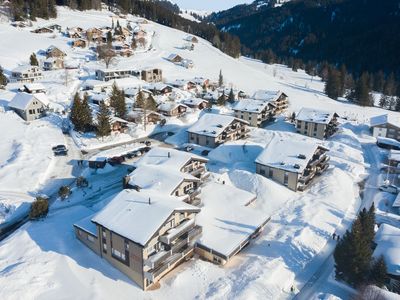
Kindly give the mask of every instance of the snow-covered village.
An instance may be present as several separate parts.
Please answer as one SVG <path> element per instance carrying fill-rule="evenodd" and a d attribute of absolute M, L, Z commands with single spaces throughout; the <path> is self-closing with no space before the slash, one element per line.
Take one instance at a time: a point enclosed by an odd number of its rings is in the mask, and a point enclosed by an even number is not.
<path fill-rule="evenodd" d="M 0 299 L 297 299 L 400 299 L 400 98 L 372 88 L 364 92 L 361 75 L 352 89 L 343 82 L 342 92 L 333 97 L 334 80 L 326 79 L 319 71 L 268 62 L 250 55 L 228 55 L 223 48 L 190 30 L 181 30 L 134 11 L 129 12 L 108 0 L 95 9 L 57 6 L 55 17 L 12 18 L 13 1 L 0 1 Z M 182 12 L 180 18 L 200 23 L 198 13 Z M 341 72 L 328 70 L 330 78 Z M 363 95 L 372 102 L 365 106 Z"/>

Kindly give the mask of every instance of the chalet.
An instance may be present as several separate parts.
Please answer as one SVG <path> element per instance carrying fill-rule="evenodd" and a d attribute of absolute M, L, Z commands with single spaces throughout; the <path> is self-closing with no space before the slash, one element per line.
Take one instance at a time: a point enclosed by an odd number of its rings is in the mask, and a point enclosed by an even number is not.
<path fill-rule="evenodd" d="M 235 113 L 235 117 L 246 121 L 252 126 L 256 127 L 260 127 L 264 123 L 270 121 L 273 117 L 274 107 L 272 103 L 259 100 L 249 99 L 243 99 L 238 102 L 233 108 Z"/>
<path fill-rule="evenodd" d="M 86 48 L 87 46 L 87 41 L 83 39 L 79 38 L 79 39 L 73 41 L 72 43 L 72 47 L 75 48 Z"/>
<path fill-rule="evenodd" d="M 374 241 L 376 244 L 376 248 L 374 249 L 373 256 L 375 258 L 379 258 L 381 255 L 384 258 L 387 271 L 388 283 L 388 289 L 396 293 L 400 293 L 400 256 L 398 255 L 400 251 L 400 229 L 394 226 L 388 224 L 382 223 L 379 228 L 375 235 Z"/>
<path fill-rule="evenodd" d="M 46 51 L 46 58 L 64 58 L 67 54 L 55 46 L 50 46 Z"/>
<path fill-rule="evenodd" d="M 150 82 L 162 82 L 163 78 L 162 75 L 162 71 L 163 70 L 155 68 L 157 69 L 150 69 L 142 70 L 141 73 L 141 78 L 143 81 Z"/>
<path fill-rule="evenodd" d="M 129 122 L 121 118 L 120 118 L 113 116 L 109 118 L 111 119 L 110 120 L 111 130 L 114 132 L 126 133 L 128 130 L 128 126 Z"/>
<path fill-rule="evenodd" d="M 141 29 L 138 30 L 134 32 L 135 39 L 145 38 L 147 34 L 146 31 L 145 31 Z"/>
<path fill-rule="evenodd" d="M 20 117 L 26 121 L 32 121 L 40 118 L 44 116 L 49 106 L 49 102 L 45 94 L 41 93 L 33 94 L 22 92 L 16 94 L 12 100 L 8 104 L 9 108 L 16 112 Z"/>
<path fill-rule="evenodd" d="M 183 59 L 180 55 L 174 54 L 170 54 L 167 58 L 167 60 L 176 64 L 177 64 L 181 63 Z"/>
<path fill-rule="evenodd" d="M 200 77 L 196 77 L 191 81 L 194 82 L 196 85 L 207 88 L 209 86 L 210 82 L 210 80 L 206 78 Z"/>
<path fill-rule="evenodd" d="M 67 33 L 67 35 L 69 38 L 78 39 L 82 39 L 82 34 L 78 32 L 71 31 Z"/>
<path fill-rule="evenodd" d="M 108 88 L 112 86 L 113 82 L 111 81 L 103 81 L 90 79 L 88 80 L 87 80 L 83 83 L 82 88 L 85 91 L 90 91 L 90 90 L 97 93 L 103 92 Z"/>
<path fill-rule="evenodd" d="M 48 28 L 55 31 L 61 32 L 62 28 L 61 25 L 57 24 L 52 24 L 46 27 Z"/>
<path fill-rule="evenodd" d="M 238 140 L 246 137 L 249 130 L 247 129 L 248 122 L 231 116 L 207 113 L 203 115 L 197 122 L 188 129 L 188 142 L 207 147 L 214 148 L 228 141 Z"/>
<path fill-rule="evenodd" d="M 395 139 L 378 136 L 376 138 L 377 142 L 376 143 L 378 147 L 386 149 L 396 150 L 400 150 L 400 141 L 399 141 Z"/>
<path fill-rule="evenodd" d="M 252 98 L 256 100 L 260 100 L 268 102 L 272 102 L 272 103 L 275 107 L 274 113 L 276 114 L 280 114 L 287 110 L 288 106 L 288 96 L 284 93 L 280 91 L 259 90 L 255 92 Z"/>
<path fill-rule="evenodd" d="M 23 91 L 30 94 L 42 93 L 46 93 L 46 89 L 44 85 L 40 83 L 26 83 L 28 84 L 24 84 L 22 91 Z"/>
<path fill-rule="evenodd" d="M 173 87 L 169 85 L 159 82 L 155 82 L 157 83 L 152 83 L 145 86 L 146 89 L 152 91 L 154 95 L 169 95 L 172 93 Z"/>
<path fill-rule="evenodd" d="M 108 107 L 110 104 L 110 97 L 105 93 L 93 93 L 95 94 L 91 94 L 89 98 L 91 103 L 96 104 L 94 105 L 99 105 L 102 103 L 106 104 Z"/>
<path fill-rule="evenodd" d="M 191 43 L 198 43 L 198 39 L 194 36 L 186 36 L 184 40 Z"/>
<path fill-rule="evenodd" d="M 144 290 L 150 289 L 164 276 L 178 265 L 193 255 L 195 242 L 201 233 L 201 227 L 196 224 L 196 216 L 201 209 L 170 197 L 143 193 L 132 190 L 124 190 L 114 197 L 107 206 L 94 216 L 82 220 L 74 224 L 75 233 L 77 238 L 90 249 L 125 274 Z"/>
<path fill-rule="evenodd" d="M 30 32 L 35 33 L 41 34 L 44 33 L 51 33 L 55 32 L 51 29 L 47 27 L 40 27 L 42 28 L 38 28 Z"/>
<path fill-rule="evenodd" d="M 198 98 L 192 98 L 188 99 L 185 99 L 182 103 L 189 107 L 193 109 L 197 109 L 201 110 L 207 108 L 209 104 L 207 100 L 202 99 Z"/>
<path fill-rule="evenodd" d="M 39 67 L 37 66 L 25 65 L 23 65 L 16 68 L 11 71 L 11 75 L 10 82 L 34 82 L 34 81 L 42 79 L 43 77 L 42 73 Z"/>
<path fill-rule="evenodd" d="M 54 70 L 63 69 L 64 67 L 64 61 L 62 58 L 52 57 L 51 58 L 47 58 L 47 59 L 43 61 L 43 70 L 47 71 Z"/>
<path fill-rule="evenodd" d="M 372 130 L 372 135 L 375 137 L 381 137 L 393 139 L 400 141 L 400 120 L 399 118 L 392 115 L 386 114 L 384 115 L 376 116 L 371 118 L 370 121 L 370 126 Z"/>
<path fill-rule="evenodd" d="M 89 168 L 94 169 L 102 169 L 106 166 L 107 162 L 107 158 L 102 156 L 94 156 L 89 159 L 88 164 Z"/>
<path fill-rule="evenodd" d="M 391 149 L 389 152 L 388 161 L 389 166 L 394 168 L 395 170 L 399 170 L 400 164 L 400 152 L 399 150 L 395 150 Z"/>
<path fill-rule="evenodd" d="M 167 102 L 160 104 L 158 107 L 158 112 L 163 115 L 165 116 L 174 117 L 179 117 L 186 113 L 188 108 L 186 105 L 174 102 Z"/>
<path fill-rule="evenodd" d="M 95 73 L 96 79 L 102 81 L 107 81 L 121 78 L 125 78 L 133 76 L 138 76 L 138 71 L 137 71 L 133 69 L 99 69 L 95 71 Z"/>
<path fill-rule="evenodd" d="M 138 87 L 132 87 L 124 90 L 125 94 L 125 96 L 136 100 L 136 99 L 138 95 L 140 91 L 145 99 L 146 99 L 150 96 L 154 94 L 149 90 Z"/>
<path fill-rule="evenodd" d="M 320 139 L 324 139 L 328 138 L 334 134 L 337 130 L 338 124 L 337 119 L 338 115 L 336 113 L 317 109 L 306 108 L 302 108 L 297 115 L 296 120 L 296 127 L 297 133 Z"/>
<path fill-rule="evenodd" d="M 169 82 L 167 83 L 173 87 L 178 88 L 182 90 L 186 90 L 189 91 L 193 90 L 197 88 L 197 86 L 193 81 L 181 79 L 177 79 Z"/>
<path fill-rule="evenodd" d="M 144 109 L 136 108 L 134 109 L 128 113 L 128 119 L 133 122 L 137 124 L 141 124 L 144 123 L 150 125 L 154 124 L 158 124 L 163 118 L 159 113 L 152 111 L 149 110 L 145 112 L 142 110 Z"/>
<path fill-rule="evenodd" d="M 328 149 L 310 140 L 298 140 L 288 139 L 284 140 L 276 137 L 267 146 L 256 159 L 256 173 L 278 182 L 286 186 L 293 191 L 301 191 L 305 190 L 315 177 L 322 174 L 329 166 L 329 157 L 326 153 Z"/>
<path fill-rule="evenodd" d="M 239 189 L 220 180 L 220 182 L 211 181 L 204 184 L 200 197 L 202 205 L 201 210 L 197 218 L 197 222 L 202 228 L 202 234 L 196 242 L 195 252 L 204 259 L 216 264 L 223 265 L 230 261 L 230 259 L 243 249 L 261 233 L 270 219 L 269 217 L 251 205 L 256 199 L 256 195 L 246 191 Z"/>

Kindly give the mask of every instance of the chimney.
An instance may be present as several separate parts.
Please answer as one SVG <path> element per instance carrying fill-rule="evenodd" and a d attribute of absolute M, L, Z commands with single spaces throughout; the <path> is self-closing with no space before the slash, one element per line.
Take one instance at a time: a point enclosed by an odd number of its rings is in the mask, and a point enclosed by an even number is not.
<path fill-rule="evenodd" d="M 149 196 L 148 202 L 150 206 L 151 204 L 151 198 Z"/>

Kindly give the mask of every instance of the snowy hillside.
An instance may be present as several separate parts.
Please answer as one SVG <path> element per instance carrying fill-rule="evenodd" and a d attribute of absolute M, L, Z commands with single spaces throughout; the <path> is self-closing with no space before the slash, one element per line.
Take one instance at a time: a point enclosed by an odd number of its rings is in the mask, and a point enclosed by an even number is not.
<path fill-rule="evenodd" d="M 335 232 L 342 234 L 351 221 L 360 203 L 359 184 L 367 173 L 368 162 L 363 154 L 363 147 L 375 143 L 366 126 L 370 117 L 384 113 L 399 116 L 397 112 L 390 112 L 374 107 L 359 107 L 343 99 L 335 101 L 323 94 L 324 83 L 317 77 L 312 78 L 303 71 L 294 72 L 283 65 L 268 65 L 248 58 L 232 59 L 200 38 L 193 51 L 182 49 L 186 33 L 150 22 L 142 26 L 151 34 L 149 50 L 141 51 L 128 58 L 118 58 L 113 67 L 125 67 L 138 69 L 161 68 L 167 81 L 205 77 L 217 82 L 220 69 L 228 86 L 251 94 L 260 89 L 284 91 L 290 98 L 288 116 L 304 107 L 325 109 L 339 114 L 341 125 L 339 133 L 322 144 L 330 149 L 331 167 L 305 192 L 295 193 L 283 186 L 255 173 L 254 160 L 273 137 L 289 140 L 309 141 L 313 139 L 296 134 L 294 126 L 281 118 L 265 129 L 252 128 L 249 139 L 225 144 L 210 152 L 208 166 L 214 180 L 220 180 L 257 195 L 255 208 L 271 218 L 264 233 L 223 267 L 196 258 L 184 263 L 161 280 L 159 290 L 144 292 L 131 280 L 87 248 L 75 238 L 72 225 L 79 220 L 99 211 L 121 187 L 121 178 L 128 172 L 111 167 L 100 173 L 85 173 L 94 181 L 89 192 L 75 191 L 70 200 L 56 203 L 45 220 L 26 224 L 0 243 L 0 299 L 7 299 L 288 299 L 293 298 L 291 288 L 300 289 L 318 268 L 318 264 L 334 246 L 331 236 Z M 53 115 L 27 124 L 10 111 L 0 113 L 0 184 L 0 224 L 7 216 L 2 217 L 2 206 L 10 205 L 14 211 L 21 203 L 4 203 L 2 193 L 19 192 L 30 195 L 38 191 L 58 170 L 67 180 L 73 171 L 63 158 L 56 158 L 52 155 L 51 146 L 66 143 L 60 129 L 60 120 Z M 95 69 L 104 68 L 104 63 L 93 60 L 88 49 L 76 50 L 67 45 L 68 39 L 60 34 L 33 34 L 29 28 L 15 28 L 6 23 L 0 23 L 0 39 L 8 43 L 0 43 L 0 64 L 8 75 L 18 64 L 27 63 L 30 54 L 54 45 L 67 52 L 67 58 L 80 64 L 80 68 L 72 72 L 69 86 L 64 84 L 66 74 L 62 71 L 49 71 L 41 82 L 48 90 L 48 96 L 55 111 L 60 113 L 67 108 L 74 93 L 86 79 L 93 79 Z M 110 25 L 114 14 L 104 11 L 80 12 L 59 8 L 59 16 L 56 20 L 35 22 L 34 27 L 56 23 L 64 28 L 78 26 L 85 28 Z M 185 117 L 167 122 L 166 127 L 177 134 L 166 140 L 180 145 L 186 142 L 186 129 L 200 117 L 197 111 Z M 188 69 L 165 60 L 173 52 L 193 61 L 195 67 Z M 6 91 L 0 91 L 0 105 L 6 107 L 19 85 L 10 83 Z M 232 114 L 228 106 L 219 111 Z M 91 200 L 84 204 L 84 196 Z"/>

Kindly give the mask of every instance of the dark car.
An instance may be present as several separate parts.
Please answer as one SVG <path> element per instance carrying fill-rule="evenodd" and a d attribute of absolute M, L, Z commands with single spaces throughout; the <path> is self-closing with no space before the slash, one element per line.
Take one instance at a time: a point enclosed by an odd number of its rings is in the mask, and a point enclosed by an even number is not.
<path fill-rule="evenodd" d="M 122 164 L 125 160 L 126 159 L 122 156 L 116 156 L 118 157 L 113 157 L 108 159 L 108 163 L 113 166 Z"/>
<path fill-rule="evenodd" d="M 66 156 L 68 154 L 68 150 L 65 145 L 59 145 L 52 147 L 52 150 L 55 156 Z"/>

